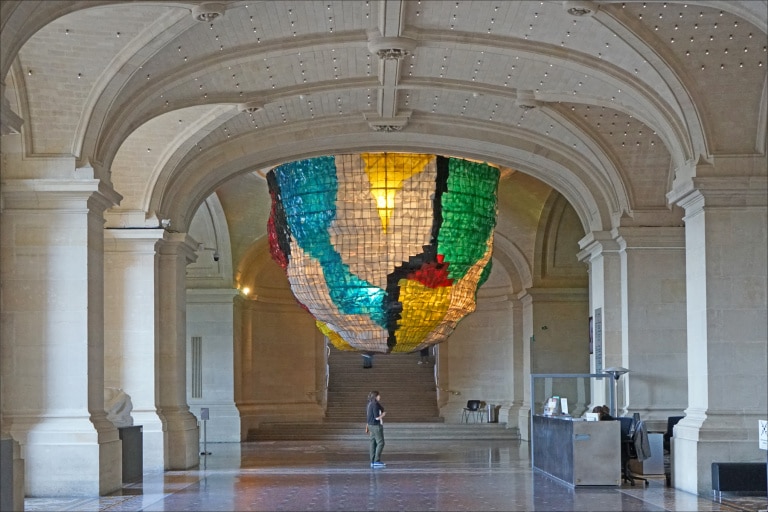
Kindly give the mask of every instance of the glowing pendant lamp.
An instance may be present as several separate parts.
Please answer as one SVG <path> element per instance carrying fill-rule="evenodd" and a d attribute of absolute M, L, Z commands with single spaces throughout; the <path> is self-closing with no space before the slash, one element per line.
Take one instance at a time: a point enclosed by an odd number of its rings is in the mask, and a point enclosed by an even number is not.
<path fill-rule="evenodd" d="M 267 177 L 273 204 L 268 227 L 272 257 L 286 271 L 294 296 L 315 317 L 318 327 L 338 349 L 368 352 L 411 352 L 446 340 L 461 319 L 476 308 L 476 291 L 490 272 L 499 170 L 492 165 L 427 154 L 369 153 L 320 157 L 284 164 L 270 171 Z"/>

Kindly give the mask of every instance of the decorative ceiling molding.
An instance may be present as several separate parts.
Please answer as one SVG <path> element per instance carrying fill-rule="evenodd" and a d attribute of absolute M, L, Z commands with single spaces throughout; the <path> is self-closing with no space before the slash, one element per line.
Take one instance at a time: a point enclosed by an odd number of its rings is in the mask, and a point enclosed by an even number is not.
<path fill-rule="evenodd" d="M 411 115 L 411 111 L 400 111 L 395 117 L 382 117 L 374 113 L 364 113 L 363 116 L 373 131 L 382 132 L 398 132 L 403 130 L 407 125 Z"/>
<path fill-rule="evenodd" d="M 411 54 L 418 44 L 414 39 L 402 37 L 383 37 L 375 33 L 369 35 L 368 48 L 371 53 L 376 55 L 383 60 L 399 60 Z"/>
<path fill-rule="evenodd" d="M 569 15 L 576 17 L 592 16 L 600 8 L 594 1 L 584 0 L 563 0 L 563 7 Z"/>
<path fill-rule="evenodd" d="M 251 101 L 238 105 L 239 111 L 246 113 L 254 113 L 259 111 L 263 109 L 264 105 L 260 102 L 255 101 Z"/>
<path fill-rule="evenodd" d="M 213 2 L 206 2 L 194 7 L 192 10 L 192 15 L 195 20 L 202 22 L 211 22 L 224 14 L 226 7 L 223 3 Z"/>
<path fill-rule="evenodd" d="M 536 99 L 534 91 L 528 90 L 518 90 L 515 101 L 515 105 L 522 109 L 527 110 L 531 110 L 542 106 L 543 102 Z"/>

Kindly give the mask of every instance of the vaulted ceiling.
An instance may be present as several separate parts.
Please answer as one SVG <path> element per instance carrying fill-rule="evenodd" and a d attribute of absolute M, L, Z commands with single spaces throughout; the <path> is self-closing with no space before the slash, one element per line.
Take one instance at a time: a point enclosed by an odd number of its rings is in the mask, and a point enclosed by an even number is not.
<path fill-rule="evenodd" d="M 561 193 L 573 207 L 586 231 L 609 229 L 619 224 L 681 225 L 681 211 L 668 203 L 667 196 L 679 167 L 718 155 L 749 155 L 765 151 L 767 1 L 601 1 L 419 0 L 229 1 L 2 1 L 0 44 L 4 128 L 21 132 L 25 157 L 72 160 L 74 166 L 110 183 L 124 199 L 107 216 L 111 226 L 149 225 L 167 217 L 180 229 L 187 229 L 198 206 L 215 191 L 238 193 L 223 186 L 236 176 L 251 173 L 258 178 L 268 166 L 308 156 L 369 150 L 433 152 L 490 161 L 534 177 Z M 70 177 L 73 169 L 43 164 L 35 177 Z"/>

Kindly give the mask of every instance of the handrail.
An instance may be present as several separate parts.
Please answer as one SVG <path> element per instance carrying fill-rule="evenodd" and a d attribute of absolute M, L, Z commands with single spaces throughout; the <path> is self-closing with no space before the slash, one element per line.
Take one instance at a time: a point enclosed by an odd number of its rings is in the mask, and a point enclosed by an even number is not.
<path fill-rule="evenodd" d="M 461 391 L 450 390 L 442 388 L 438 386 L 435 387 L 440 391 L 452 394 L 452 395 L 457 396 L 461 395 Z"/>

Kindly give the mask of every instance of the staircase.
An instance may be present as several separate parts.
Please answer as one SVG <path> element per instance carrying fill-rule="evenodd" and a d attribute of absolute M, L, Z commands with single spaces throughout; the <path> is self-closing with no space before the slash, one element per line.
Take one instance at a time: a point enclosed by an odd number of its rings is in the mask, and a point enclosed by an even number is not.
<path fill-rule="evenodd" d="M 434 381 L 433 363 L 419 365 L 420 354 L 376 354 L 373 358 L 372 368 L 363 368 L 363 356 L 356 352 L 344 352 L 331 347 L 328 361 L 330 374 L 327 400 L 326 423 L 345 423 L 349 422 L 364 425 L 368 393 L 376 389 L 381 395 L 381 403 L 386 412 L 385 424 L 402 423 L 442 422 L 437 405 L 436 389 Z"/>
<path fill-rule="evenodd" d="M 262 424 L 248 432 L 247 441 L 365 441 L 369 438 L 365 433 L 367 394 L 374 389 L 381 394 L 381 402 L 387 413 L 384 419 L 386 440 L 521 440 L 518 429 L 507 429 L 504 424 L 494 423 L 445 424 L 439 415 L 434 378 L 434 368 L 431 358 L 429 364 L 419 366 L 420 354 L 375 354 L 372 368 L 363 368 L 362 354 L 355 352 L 343 352 L 331 347 L 329 357 L 329 383 L 325 421 L 321 424 L 295 423 Z"/>

